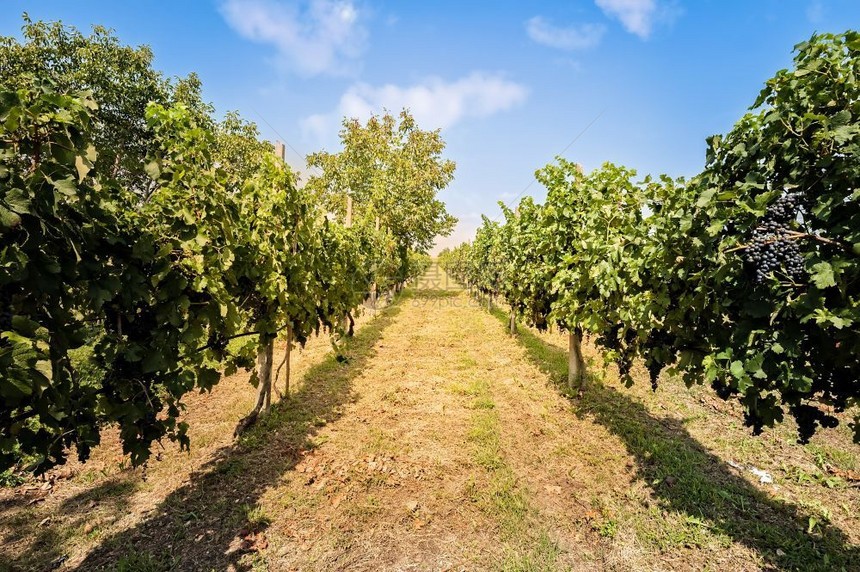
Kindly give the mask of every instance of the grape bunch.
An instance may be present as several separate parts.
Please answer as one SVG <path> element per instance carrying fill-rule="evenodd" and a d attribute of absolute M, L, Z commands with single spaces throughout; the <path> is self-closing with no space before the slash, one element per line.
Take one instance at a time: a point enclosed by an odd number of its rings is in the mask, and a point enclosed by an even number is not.
<path fill-rule="evenodd" d="M 835 412 L 840 413 L 850 406 L 847 396 L 858 381 L 857 366 L 838 366 L 822 363 L 816 365 L 816 374 L 813 387 L 814 391 L 821 391 L 822 399 L 833 406 Z"/>
<path fill-rule="evenodd" d="M 12 301 L 10 296 L 7 291 L 0 291 L 0 332 L 11 330 L 13 314 L 10 310 Z"/>
<path fill-rule="evenodd" d="M 752 242 L 746 250 L 746 258 L 754 270 L 756 283 L 763 283 L 773 272 L 781 271 L 792 280 L 798 280 L 804 276 L 804 264 L 797 241 L 790 238 L 791 224 L 796 221 L 798 211 L 802 203 L 802 197 L 797 193 L 785 193 L 769 206 L 765 215 L 753 233 Z"/>
<path fill-rule="evenodd" d="M 658 384 L 659 376 L 664 366 L 664 364 L 656 360 L 651 360 L 647 365 L 652 391 L 656 392 L 658 388 Z"/>
<path fill-rule="evenodd" d="M 623 381 L 630 375 L 630 371 L 632 366 L 632 360 L 626 355 L 622 355 L 624 356 L 619 357 L 616 363 L 619 371 L 619 375 Z"/>
<path fill-rule="evenodd" d="M 675 341 L 674 336 L 662 329 L 654 329 L 650 331 L 645 342 L 640 350 L 643 354 L 651 383 L 652 392 L 658 390 L 658 383 L 660 374 L 670 359 L 670 355 L 668 348 L 674 347 Z"/>
<path fill-rule="evenodd" d="M 723 378 L 719 377 L 714 379 L 711 385 L 712 388 L 717 394 L 721 399 L 726 400 L 733 394 L 737 393 L 737 390 L 734 388 Z"/>

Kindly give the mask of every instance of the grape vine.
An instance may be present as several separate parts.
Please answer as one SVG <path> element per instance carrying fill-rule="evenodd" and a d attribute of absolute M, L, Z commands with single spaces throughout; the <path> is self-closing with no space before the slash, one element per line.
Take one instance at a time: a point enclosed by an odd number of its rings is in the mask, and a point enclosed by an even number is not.
<path fill-rule="evenodd" d="M 635 172 L 608 163 L 586 175 L 577 165 L 562 158 L 538 171 L 538 179 L 549 191 L 543 206 L 525 198 L 514 212 L 503 207 L 505 222 L 497 228 L 481 227 L 475 241 L 444 253 L 441 261 L 450 274 L 465 283 L 487 289 L 487 277 L 501 276 L 500 290 L 517 316 L 539 329 L 551 324 L 573 332 L 581 328 L 603 347 L 606 358 L 617 363 L 622 380 L 629 384 L 632 359 L 642 357 L 654 390 L 664 367 L 680 374 L 687 385 L 707 382 L 723 399 L 737 398 L 744 408 L 746 422 L 756 434 L 791 415 L 797 423 L 799 440 L 806 443 L 818 427 L 831 428 L 839 422 L 831 411 L 843 412 L 860 404 L 860 328 L 860 204 L 856 190 L 860 184 L 860 34 L 818 35 L 797 46 L 793 69 L 779 71 L 764 87 L 752 108 L 727 135 L 710 137 L 703 171 L 689 181 L 662 176 L 637 180 Z M 486 256 L 483 234 L 493 232 L 494 256 Z M 860 442 L 860 413 L 851 424 L 856 441 Z"/>
<path fill-rule="evenodd" d="M 412 204 L 356 204 L 366 214 L 358 225 L 332 219 L 310 188 L 298 188 L 295 176 L 268 142 L 260 140 L 256 126 L 232 112 L 218 122 L 200 96 L 200 85 L 195 76 L 173 83 L 151 68 L 151 53 L 122 46 L 108 31 L 98 28 L 90 38 L 62 25 L 26 22 L 23 44 L 11 37 L 0 40 L 0 58 L 13 64 L 0 68 L 0 267 L 0 471 L 24 463 L 39 473 L 64 462 L 72 447 L 84 461 L 106 426 L 117 425 L 124 452 L 136 466 L 147 461 L 153 442 L 169 439 L 189 447 L 188 427 L 178 420 L 188 391 L 208 391 L 225 375 L 247 368 L 258 391 L 257 406 L 239 427 L 246 427 L 271 406 L 274 343 L 278 336 L 299 344 L 323 328 L 340 338 L 352 332 L 340 326 L 357 313 L 374 284 L 396 287 L 426 269 L 428 233 L 449 231 L 454 221 L 434 195 L 451 179 L 454 166 L 438 159 L 444 143 L 437 133 L 421 131 L 405 111 L 395 159 L 401 182 L 440 161 L 437 184 L 416 187 Z M 363 165 L 348 164 L 349 171 L 362 176 Z M 124 82 L 126 71 L 135 74 L 139 82 Z M 79 57 L 91 51 L 102 57 Z M 384 223 L 375 226 L 371 213 Z M 409 228 L 424 229 L 418 237 Z"/>

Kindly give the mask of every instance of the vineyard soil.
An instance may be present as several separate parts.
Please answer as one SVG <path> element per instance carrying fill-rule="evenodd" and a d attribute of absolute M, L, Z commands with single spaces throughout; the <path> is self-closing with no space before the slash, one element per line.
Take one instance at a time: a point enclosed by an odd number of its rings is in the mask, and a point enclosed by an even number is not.
<path fill-rule="evenodd" d="M 303 351 L 293 351 L 293 394 L 237 443 L 230 439 L 236 423 L 251 407 L 255 396 L 245 374 L 226 379 L 211 393 L 188 398 L 192 451 L 183 454 L 168 444 L 145 470 L 128 468 L 114 436 L 108 436 L 89 462 L 55 470 L 51 480 L 0 489 L 0 570 L 125 570 L 667 570 L 852 569 L 860 560 L 860 488 L 853 478 L 860 470 L 860 452 L 845 427 L 816 435 L 809 446 L 798 446 L 790 423 L 755 439 L 744 426 L 739 406 L 665 376 L 652 394 L 646 370 L 636 368 L 634 388 L 624 388 L 590 343 L 583 346 L 590 377 L 582 399 L 564 396 L 567 376 L 566 335 L 534 332 L 521 325 L 511 337 L 508 309 L 472 300 L 433 267 L 423 281 L 403 292 L 376 317 L 362 316 L 341 361 L 334 356 L 326 336 L 313 339 Z M 767 472 L 773 482 L 752 473 L 753 468 Z"/>

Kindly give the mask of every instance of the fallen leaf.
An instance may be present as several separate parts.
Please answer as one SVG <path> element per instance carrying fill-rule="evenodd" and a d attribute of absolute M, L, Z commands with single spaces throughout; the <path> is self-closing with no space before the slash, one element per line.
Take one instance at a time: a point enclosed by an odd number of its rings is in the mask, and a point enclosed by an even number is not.
<path fill-rule="evenodd" d="M 831 474 L 844 479 L 851 482 L 860 482 L 860 473 L 857 473 L 851 470 L 843 470 L 830 466 L 829 465 L 828 470 Z"/>
<path fill-rule="evenodd" d="M 238 536 L 233 538 L 224 554 L 229 556 L 238 552 L 245 551 L 249 547 L 250 543 L 245 539 Z"/>

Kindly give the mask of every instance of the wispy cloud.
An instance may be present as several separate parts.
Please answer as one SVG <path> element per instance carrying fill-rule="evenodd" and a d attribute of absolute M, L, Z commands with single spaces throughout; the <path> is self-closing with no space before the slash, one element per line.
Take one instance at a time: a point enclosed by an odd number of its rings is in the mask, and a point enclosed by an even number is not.
<path fill-rule="evenodd" d="M 363 53 L 366 42 L 367 32 L 363 24 L 362 14 L 351 0 L 315 0 L 287 2 L 272 0 L 225 0 L 220 7 L 220 12 L 228 24 L 240 35 L 255 42 L 272 45 L 276 50 L 278 63 L 286 68 L 307 75 L 331 74 L 340 75 L 347 73 L 356 65 L 357 58 Z"/>
<path fill-rule="evenodd" d="M 806 13 L 807 19 L 814 24 L 818 24 L 822 22 L 824 17 L 824 6 L 822 0 L 814 0 L 807 5 Z"/>
<path fill-rule="evenodd" d="M 636 35 L 643 39 L 647 39 L 652 31 L 658 11 L 658 6 L 656 0 L 595 0 L 596 5 L 601 8 L 607 16 L 618 19 L 627 31 Z"/>
<path fill-rule="evenodd" d="M 535 16 L 526 22 L 526 30 L 529 37 L 535 42 L 558 49 L 569 50 L 584 49 L 594 47 L 599 44 L 605 32 L 605 26 L 598 24 L 586 23 L 577 25 L 557 26 L 539 16 Z"/>
<path fill-rule="evenodd" d="M 419 125 L 424 129 L 447 128 L 468 117 L 483 117 L 507 110 L 523 103 L 528 95 L 528 88 L 501 76 L 476 72 L 455 81 L 447 82 L 438 78 L 431 78 L 421 83 L 409 86 L 389 84 L 377 87 L 364 83 L 353 84 L 341 97 L 336 109 L 328 113 L 312 115 L 301 121 L 302 132 L 324 141 L 337 131 L 343 117 L 355 117 L 363 120 L 385 109 L 397 112 L 404 107 L 409 108 Z"/>

